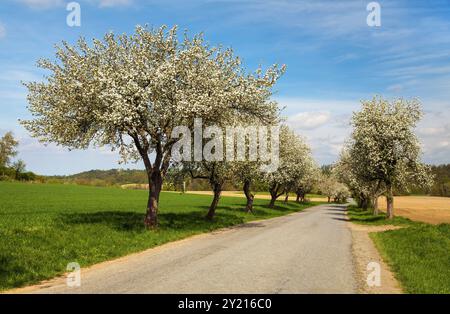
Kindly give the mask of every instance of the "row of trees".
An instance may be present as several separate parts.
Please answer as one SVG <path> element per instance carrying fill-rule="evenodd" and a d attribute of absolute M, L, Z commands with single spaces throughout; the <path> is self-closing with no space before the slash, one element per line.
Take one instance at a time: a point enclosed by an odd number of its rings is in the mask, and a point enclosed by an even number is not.
<path fill-rule="evenodd" d="M 220 127 L 253 125 L 270 127 L 280 125 L 279 109 L 276 102 L 271 100 L 273 86 L 284 72 L 286 68 L 275 65 L 264 71 L 260 68 L 253 73 L 246 72 L 232 50 L 208 46 L 200 34 L 190 38 L 185 34 L 180 41 L 176 27 L 153 29 L 138 26 L 132 36 L 108 34 L 101 40 L 96 40 L 90 45 L 81 37 L 74 47 L 65 42 L 57 48 L 56 60 L 40 60 L 39 65 L 50 72 L 46 81 L 27 83 L 29 108 L 34 118 L 21 123 L 34 136 L 45 142 L 51 142 L 70 148 L 84 149 L 91 145 L 108 145 L 114 149 L 118 149 L 123 160 L 142 160 L 145 166 L 149 187 L 149 193 L 145 225 L 150 228 L 156 227 L 160 193 L 164 179 L 170 169 L 208 180 L 215 195 L 206 218 L 213 219 L 225 180 L 240 180 L 247 198 L 247 210 L 251 212 L 253 200 L 252 185 L 259 180 L 267 182 L 272 197 L 270 207 L 284 193 L 295 192 L 300 200 L 308 189 L 308 178 L 316 167 L 310 155 L 310 151 L 304 141 L 283 125 L 280 131 L 280 165 L 276 171 L 266 174 L 260 173 L 261 160 L 246 162 L 230 162 L 226 160 L 210 160 L 174 162 L 172 154 L 173 147 L 178 140 L 177 127 L 182 126 L 193 131 L 195 119 L 202 119 L 203 125 L 216 125 Z M 221 147 L 213 147 L 216 152 Z"/>
<path fill-rule="evenodd" d="M 284 194 L 288 197 L 289 193 L 295 193 L 299 202 L 305 200 L 305 195 L 312 187 L 314 174 L 318 169 L 312 157 L 310 149 L 303 139 L 286 126 L 281 124 L 279 136 L 279 164 L 275 171 L 268 172 L 264 168 L 265 162 L 260 158 L 256 160 L 220 161 L 183 162 L 177 165 L 181 176 L 187 175 L 193 178 L 199 178 L 208 180 L 212 189 L 214 196 L 207 215 L 208 220 L 213 218 L 219 199 L 225 183 L 231 181 L 240 184 L 247 200 L 246 207 L 246 212 L 252 212 L 254 197 L 254 190 L 268 189 L 271 196 L 269 207 L 273 208 L 277 199 Z"/>
<path fill-rule="evenodd" d="M 255 185 L 265 184 L 271 195 L 269 207 L 273 207 L 279 196 L 295 193 L 298 201 L 304 200 L 306 194 L 320 175 L 306 142 L 281 122 L 277 103 L 271 100 L 273 86 L 285 71 L 285 67 L 273 66 L 264 71 L 260 68 L 251 74 L 245 71 L 240 60 L 231 50 L 209 46 L 200 34 L 190 38 L 185 34 L 180 41 L 176 27 L 153 29 L 138 26 L 132 36 L 107 33 L 102 40 L 96 40 L 90 45 L 81 37 L 74 47 L 65 42 L 57 48 L 56 60 L 40 60 L 39 65 L 50 72 L 45 81 L 27 83 L 29 108 L 34 119 L 21 122 L 32 135 L 45 142 L 51 142 L 70 148 L 84 149 L 91 145 L 108 146 L 118 150 L 123 160 L 143 160 L 150 189 L 144 225 L 151 228 L 157 225 L 159 198 L 164 179 L 168 172 L 180 177 L 200 178 L 208 181 L 214 195 L 206 218 L 213 219 L 225 182 L 230 181 L 239 182 L 247 198 L 247 211 L 251 212 L 254 196 L 252 189 Z M 363 103 L 361 111 L 354 113 L 352 120 L 353 132 L 331 174 L 323 176 L 319 187 L 330 200 L 345 200 L 350 192 L 362 207 L 373 207 L 377 211 L 378 195 L 386 194 L 388 217 L 393 218 L 393 189 L 405 189 L 413 183 L 429 185 L 432 180 L 427 166 L 420 162 L 420 145 L 413 131 L 422 114 L 419 101 L 398 99 L 392 102 L 377 97 Z M 220 132 L 205 129 L 206 137 L 200 137 L 201 152 L 208 148 L 210 156 L 220 155 L 219 158 L 198 158 L 183 147 L 173 156 L 174 147 L 179 141 L 181 125 L 185 143 L 196 145 L 195 122 L 200 119 L 203 125 L 213 125 L 223 130 L 229 127 L 279 127 L 279 140 L 270 144 L 271 152 L 279 148 L 279 164 L 274 171 L 261 171 L 267 162 L 266 158 L 229 160 L 223 157 L 223 143 L 216 141 Z M 250 151 L 253 138 L 243 136 L 246 147 Z M 179 155 L 187 157 L 180 161 Z"/>
<path fill-rule="evenodd" d="M 335 202 L 342 203 L 346 202 L 351 195 L 349 190 L 346 185 L 338 181 L 338 180 L 333 174 L 322 173 L 318 183 L 318 187 L 321 193 L 327 197 L 329 202 L 333 201 Z"/>
<path fill-rule="evenodd" d="M 421 162 L 421 149 L 420 144 L 414 132 L 415 127 L 422 115 L 421 105 L 417 99 L 410 100 L 400 99 L 389 101 L 380 97 L 375 97 L 368 101 L 363 101 L 361 110 L 354 113 L 351 122 L 353 131 L 342 152 L 339 160 L 333 170 L 334 175 L 342 182 L 346 184 L 361 208 L 374 208 L 374 214 L 378 214 L 378 196 L 386 195 L 387 205 L 387 218 L 393 218 L 394 205 L 393 190 L 405 191 L 414 186 L 428 187 L 432 185 L 433 179 L 430 167 Z"/>

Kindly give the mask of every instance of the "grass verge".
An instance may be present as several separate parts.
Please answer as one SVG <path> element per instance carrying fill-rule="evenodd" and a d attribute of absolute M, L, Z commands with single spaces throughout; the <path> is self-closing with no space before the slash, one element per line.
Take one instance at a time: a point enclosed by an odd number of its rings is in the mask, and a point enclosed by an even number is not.
<path fill-rule="evenodd" d="M 382 213 L 377 215 L 373 215 L 371 210 L 365 210 L 352 205 L 347 207 L 349 220 L 355 223 L 369 225 L 384 225 L 389 224 L 387 225 L 407 226 L 416 225 L 422 223 L 415 222 L 407 218 L 396 216 L 392 220 L 386 219 L 386 214 Z"/>
<path fill-rule="evenodd" d="M 146 231 L 143 226 L 143 218 L 147 197 L 146 191 L 58 184 L 29 184 L 0 182 L 0 291 L 38 282 L 64 273 L 69 262 L 77 262 L 83 267 L 122 256 L 193 235 L 254 220 L 271 218 L 299 211 L 319 203 L 298 204 L 293 202 L 285 203 L 277 202 L 275 209 L 268 209 L 266 200 L 254 199 L 254 214 L 244 213 L 245 198 L 223 197 L 220 202 L 215 220 L 211 222 L 205 221 L 204 216 L 211 201 L 211 196 L 188 194 L 162 193 L 158 229 L 154 231 Z"/>
<path fill-rule="evenodd" d="M 383 257 L 389 265 L 406 293 L 450 293 L 450 224 L 432 225 L 424 223 L 414 222 L 408 219 L 400 217 L 396 217 L 392 220 L 385 219 L 384 215 L 374 216 L 368 211 L 364 211 L 353 207 L 349 207 L 348 214 L 351 221 L 357 223 L 371 225 L 377 225 L 390 224 L 403 226 L 406 228 L 376 233 L 371 233 L 370 236 Z"/>

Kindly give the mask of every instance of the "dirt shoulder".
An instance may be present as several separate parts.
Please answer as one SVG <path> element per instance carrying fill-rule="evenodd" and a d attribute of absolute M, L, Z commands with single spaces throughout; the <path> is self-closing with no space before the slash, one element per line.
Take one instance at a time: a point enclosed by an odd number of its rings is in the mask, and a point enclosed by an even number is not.
<path fill-rule="evenodd" d="M 369 235 L 372 232 L 381 232 L 389 230 L 394 230 L 401 227 L 395 226 L 367 226 L 348 222 L 348 226 L 352 234 L 352 248 L 356 273 L 358 289 L 358 293 L 369 294 L 396 294 L 403 293 L 399 283 L 395 278 L 388 265 L 384 262 Z M 366 279 L 369 274 L 372 270 L 367 270 L 367 267 L 370 262 L 376 262 L 380 264 L 381 278 L 381 285 L 371 287 L 367 284 Z"/>

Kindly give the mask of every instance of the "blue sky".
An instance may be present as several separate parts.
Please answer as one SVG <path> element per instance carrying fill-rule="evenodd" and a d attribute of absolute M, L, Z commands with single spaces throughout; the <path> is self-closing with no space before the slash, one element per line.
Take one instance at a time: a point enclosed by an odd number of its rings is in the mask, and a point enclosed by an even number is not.
<path fill-rule="evenodd" d="M 416 130 L 423 144 L 425 161 L 431 163 L 450 163 L 450 0 L 422 1 L 378 1 L 381 7 L 381 27 L 369 27 L 366 22 L 368 1 L 356 0 L 326 1 L 255 1 L 178 0 L 174 1 L 100 0 L 78 0 L 81 7 L 81 27 L 68 27 L 66 23 L 66 0 L 2 0 L 0 4 L 0 135 L 11 129 L 21 142 L 19 158 L 25 161 L 29 170 L 44 174 L 68 174 L 91 169 L 105 169 L 121 167 L 141 167 L 140 164 L 118 165 L 119 156 L 105 148 L 93 148 L 86 151 L 72 151 L 51 145 L 45 146 L 32 139 L 17 121 L 30 117 L 26 107 L 26 90 L 19 81 L 41 80 L 43 73 L 34 65 L 40 57 L 53 58 L 55 45 L 63 40 L 73 42 L 81 35 L 87 38 L 101 37 L 105 32 L 132 33 L 136 24 L 147 24 L 155 26 L 178 24 L 180 29 L 188 29 L 191 34 L 203 31 L 207 40 L 214 45 L 220 44 L 233 47 L 236 53 L 241 56 L 247 69 L 252 71 L 260 64 L 268 66 L 274 63 L 287 64 L 287 72 L 276 87 L 275 99 L 286 108 L 283 113 L 298 133 L 305 136 L 312 147 L 314 155 L 321 164 L 333 162 L 350 130 L 348 124 L 351 113 L 359 108 L 359 100 L 371 98 L 375 93 L 389 97 L 420 97 L 426 115 Z"/>

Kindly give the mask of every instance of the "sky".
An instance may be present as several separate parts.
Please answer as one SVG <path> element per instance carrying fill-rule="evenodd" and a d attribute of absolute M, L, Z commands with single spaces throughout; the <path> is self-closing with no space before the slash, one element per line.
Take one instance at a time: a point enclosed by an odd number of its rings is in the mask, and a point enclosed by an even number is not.
<path fill-rule="evenodd" d="M 54 58 L 55 46 L 63 40 L 73 44 L 80 35 L 88 39 L 103 37 L 106 32 L 132 33 L 136 25 L 167 26 L 178 25 L 181 30 L 186 29 L 192 35 L 201 32 L 210 44 L 231 47 L 242 59 L 246 69 L 251 72 L 260 65 L 267 67 L 275 63 L 286 64 L 287 70 L 276 86 L 273 98 L 278 101 L 289 124 L 308 141 L 319 164 L 329 164 L 336 160 L 344 142 L 351 132 L 349 123 L 352 113 L 360 108 L 360 101 L 378 95 L 391 99 L 398 97 L 420 98 L 425 114 L 416 131 L 423 146 L 423 161 L 434 164 L 450 163 L 450 0 L 379 0 L 381 25 L 371 27 L 367 23 L 369 1 L 355 0 L 264 1 L 248 0 L 176 0 L 172 1 L 132 0 L 79 0 L 81 11 L 81 27 L 69 27 L 66 22 L 68 0 L 1 0 L 0 5 L 0 136 L 11 129 L 20 142 L 18 158 L 25 161 L 28 170 L 47 175 L 70 174 L 92 169 L 131 168 L 142 168 L 142 164 L 118 164 L 119 156 L 105 147 L 69 151 L 65 148 L 41 143 L 31 137 L 17 120 L 32 117 L 27 110 L 27 91 L 21 82 L 42 80 L 46 73 L 35 66 L 39 58 Z"/>

